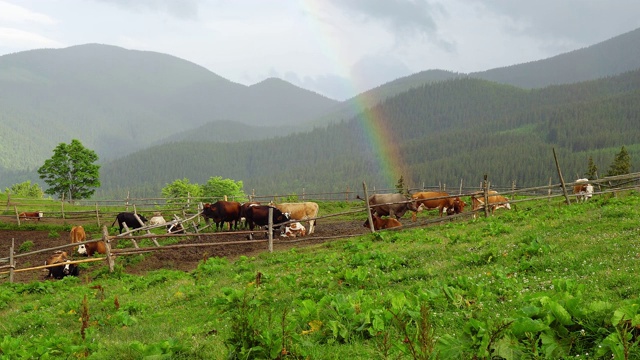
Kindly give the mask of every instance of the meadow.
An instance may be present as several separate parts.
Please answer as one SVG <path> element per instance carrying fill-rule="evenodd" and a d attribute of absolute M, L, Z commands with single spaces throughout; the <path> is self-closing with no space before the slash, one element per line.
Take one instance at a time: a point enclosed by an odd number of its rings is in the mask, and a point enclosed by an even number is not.
<path fill-rule="evenodd" d="M 139 276 L 126 274 L 124 259 L 117 259 L 116 271 L 110 274 L 104 265 L 83 265 L 82 271 L 91 277 L 67 277 L 62 280 L 0 285 L 0 359 L 457 359 L 561 359 L 566 358 L 611 359 L 631 359 L 640 357 L 638 345 L 640 324 L 640 284 L 635 273 L 640 259 L 640 193 L 630 192 L 594 196 L 589 202 L 567 206 L 561 198 L 520 203 L 512 210 L 498 210 L 493 217 L 474 219 L 464 217 L 438 224 L 372 234 L 235 259 L 212 257 L 204 260 L 191 272 L 162 269 Z"/>

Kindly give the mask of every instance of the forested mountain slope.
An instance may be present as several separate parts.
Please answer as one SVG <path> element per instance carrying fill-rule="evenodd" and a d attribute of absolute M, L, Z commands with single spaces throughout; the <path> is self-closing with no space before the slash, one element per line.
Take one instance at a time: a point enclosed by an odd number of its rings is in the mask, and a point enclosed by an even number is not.
<path fill-rule="evenodd" d="M 591 46 L 555 56 L 550 58 L 469 74 L 469 76 L 525 88 L 539 88 L 551 85 L 566 84 L 601 78 L 615 75 L 640 68 L 640 28 Z"/>
<path fill-rule="evenodd" d="M 393 131 L 400 159 L 408 165 L 408 173 L 402 175 L 409 185 L 447 183 L 454 187 L 462 179 L 465 183 L 477 184 L 486 173 L 493 183 L 507 185 L 514 181 L 520 186 L 547 184 L 550 178 L 558 180 L 551 149 L 556 147 L 565 175 L 570 178 L 585 173 L 589 156 L 593 157 L 600 170 L 605 173 L 615 154 L 624 144 L 633 159 L 639 159 L 640 152 L 640 70 L 613 77 L 576 84 L 528 90 L 471 78 L 457 79 L 419 87 L 385 101 L 368 112 L 348 120 L 308 132 L 269 140 L 229 144 L 184 142 L 154 147 L 107 164 L 102 168 L 103 184 L 100 194 L 115 194 L 130 190 L 140 195 L 157 195 L 160 188 L 176 179 L 189 178 L 192 182 L 203 183 L 212 175 L 244 181 L 245 189 L 255 189 L 260 193 L 275 193 L 300 192 L 303 187 L 309 192 L 359 189 L 363 180 L 379 187 L 385 185 L 378 152 L 368 131 L 372 121 L 381 121 Z"/>
<path fill-rule="evenodd" d="M 320 116 L 335 106 L 338 102 L 307 90 L 301 89 L 281 80 L 270 79 L 250 87 L 231 82 L 198 65 L 169 55 L 145 51 L 128 50 L 114 46 L 91 44 L 59 49 L 35 50 L 0 56 L 0 169 L 13 170 L 33 169 L 42 165 L 57 144 L 77 138 L 86 146 L 94 150 L 104 159 L 112 158 L 145 148 L 183 130 L 190 130 L 213 121 L 234 121 L 254 126 L 295 126 Z M 214 132 L 209 140 L 216 139 Z"/>

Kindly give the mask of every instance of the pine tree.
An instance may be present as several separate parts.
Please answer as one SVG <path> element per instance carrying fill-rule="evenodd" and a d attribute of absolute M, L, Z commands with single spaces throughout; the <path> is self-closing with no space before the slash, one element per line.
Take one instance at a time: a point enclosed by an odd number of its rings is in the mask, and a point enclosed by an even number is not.
<path fill-rule="evenodd" d="M 631 165 L 630 156 L 623 145 L 619 153 L 617 153 L 612 164 L 610 166 L 607 176 L 612 176 L 628 174 L 630 173 Z"/>
<path fill-rule="evenodd" d="M 407 186 L 405 184 L 403 176 L 401 174 L 401 176 L 398 180 L 397 185 L 396 183 L 395 187 L 398 193 L 406 195 L 410 194 L 409 193 Z"/>
<path fill-rule="evenodd" d="M 587 170 L 584 175 L 589 179 L 593 179 L 592 180 L 597 178 L 597 173 L 598 169 L 593 160 L 593 156 L 590 156 L 588 162 L 588 166 Z"/>

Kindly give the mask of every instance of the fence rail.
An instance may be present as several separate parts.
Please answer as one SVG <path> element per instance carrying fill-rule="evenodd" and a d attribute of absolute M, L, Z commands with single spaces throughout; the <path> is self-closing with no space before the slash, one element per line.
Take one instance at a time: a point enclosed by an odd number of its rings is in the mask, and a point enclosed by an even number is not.
<path fill-rule="evenodd" d="M 84 244 L 100 241 L 105 241 L 107 251 L 105 259 L 112 272 L 115 257 L 142 253 L 190 247 L 211 246 L 222 246 L 226 245 L 267 242 L 269 251 L 273 251 L 272 220 L 268 229 L 254 232 L 267 232 L 268 240 L 233 241 L 201 243 L 189 243 L 159 246 L 155 239 L 169 236 L 190 238 L 205 235 L 213 237 L 230 234 L 229 232 L 205 233 L 196 226 L 195 219 L 200 219 L 201 212 L 187 214 L 184 206 L 171 209 L 181 209 L 183 216 L 183 220 L 172 220 L 176 222 L 182 222 L 187 234 L 154 234 L 149 231 L 163 225 L 147 226 L 142 228 L 131 230 L 116 236 L 110 236 L 104 224 L 101 238 L 89 240 L 81 243 L 67 244 L 55 247 L 18 254 L 14 254 L 15 250 L 12 244 L 9 256 L 5 258 L 0 258 L 0 263 L 10 263 L 6 265 L 1 265 L 0 270 L 5 269 L 0 274 L 10 274 L 10 282 L 13 278 L 13 273 L 43 269 L 42 266 L 28 268 L 16 269 L 15 260 L 19 258 L 63 249 Z M 561 183 L 534 187 L 519 189 L 515 188 L 501 192 L 500 195 L 512 195 L 510 202 L 515 203 L 545 199 L 550 199 L 564 196 L 568 205 L 572 204 L 565 187 L 579 184 L 578 182 L 564 183 L 561 177 Z M 640 179 L 640 173 L 622 175 L 589 181 L 599 189 L 593 195 L 606 194 L 629 190 L 637 190 Z M 442 218 L 429 219 L 411 224 L 406 224 L 400 228 L 407 228 L 426 225 L 475 214 L 482 209 L 473 209 L 459 214 Z M 318 220 L 366 212 L 371 223 L 371 208 L 364 201 L 362 208 L 326 215 L 304 220 Z M 96 211 L 74 211 L 66 213 L 61 212 L 62 218 L 66 218 L 67 215 L 76 216 L 88 214 L 95 215 L 100 223 L 100 216 L 107 214 L 116 214 L 116 212 L 103 212 L 96 206 Z M 491 184 L 485 180 L 483 189 L 464 192 L 460 189 L 460 193 L 438 198 L 478 195 L 482 194 L 486 197 Z M 117 239 L 130 239 L 136 248 L 116 249 L 111 249 L 111 242 Z M 281 243 L 294 243 L 312 240 L 323 240 L 341 238 L 358 235 L 341 235 L 326 237 L 308 237 L 295 240 L 281 241 Z M 151 247 L 139 248 L 135 239 L 149 239 L 153 239 L 156 246 Z M 131 233 L 142 230 L 148 234 L 135 236 Z M 243 235 L 251 232 L 235 231 L 231 234 Z M 19 222 L 17 205 L 14 205 L 14 211 Z M 363 184 L 365 199 L 368 192 L 365 184 Z M 130 204 L 134 210 L 138 210 L 138 204 Z M 484 207 L 485 216 L 488 216 L 487 207 Z M 281 225 L 284 225 L 298 220 L 292 220 Z M 355 202 L 363 199 L 354 198 Z M 371 224 L 371 231 L 376 232 Z M 74 263 L 88 262 L 83 260 Z M 194 202 L 188 202 L 194 207 Z M 395 231 L 392 229 L 384 231 Z"/>

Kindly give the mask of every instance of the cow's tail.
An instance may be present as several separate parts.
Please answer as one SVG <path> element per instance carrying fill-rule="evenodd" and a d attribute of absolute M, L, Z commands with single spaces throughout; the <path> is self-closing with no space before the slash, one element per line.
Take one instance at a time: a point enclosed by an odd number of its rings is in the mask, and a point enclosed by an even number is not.
<path fill-rule="evenodd" d="M 362 198 L 358 195 L 357 194 L 356 199 L 358 199 L 364 201 L 366 200 Z"/>
<path fill-rule="evenodd" d="M 114 227 L 116 222 L 118 221 L 118 220 L 117 216 L 116 218 L 112 224 L 111 227 Z"/>

